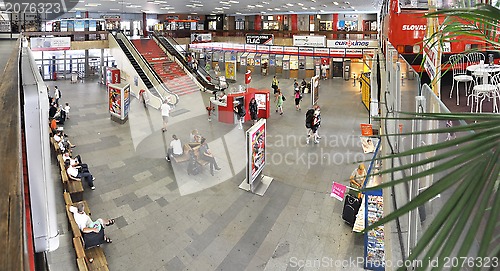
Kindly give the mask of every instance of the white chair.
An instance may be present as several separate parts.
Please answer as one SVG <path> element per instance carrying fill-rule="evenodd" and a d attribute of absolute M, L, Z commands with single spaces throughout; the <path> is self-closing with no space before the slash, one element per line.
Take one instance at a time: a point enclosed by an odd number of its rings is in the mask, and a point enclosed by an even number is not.
<path fill-rule="evenodd" d="M 496 88 L 495 90 L 490 93 L 490 96 L 493 100 L 493 113 L 500 113 L 499 109 L 500 97 L 500 73 L 495 75 L 494 75 L 491 80 L 491 84 L 495 86 Z"/>
<path fill-rule="evenodd" d="M 463 54 L 457 54 L 455 55 L 451 55 L 449 60 L 453 74 L 453 81 L 452 86 L 449 97 L 452 98 L 453 91 L 456 81 L 457 88 L 456 93 L 457 105 L 459 105 L 459 83 L 463 82 L 466 86 L 466 95 L 468 94 L 468 90 L 473 79 L 472 75 L 468 75 L 466 70 L 468 62 L 468 58 Z"/>
<path fill-rule="evenodd" d="M 483 102 L 487 97 L 489 100 L 493 100 L 493 113 L 499 113 L 499 109 L 498 105 L 500 102 L 500 74 L 496 74 L 491 80 L 489 84 L 479 84 L 474 87 L 473 92 L 468 98 L 469 103 L 469 99 L 473 99 L 471 105 L 471 113 L 474 112 L 474 107 L 476 112 L 482 112 L 482 108 Z"/>
<path fill-rule="evenodd" d="M 467 66 L 473 65 L 477 65 L 481 63 L 485 63 L 485 55 L 479 52 L 470 52 L 472 53 L 468 53 L 467 56 L 469 62 Z M 489 73 L 483 70 L 480 69 L 475 71 L 471 74 L 476 78 L 476 81 L 483 80 L 481 79 L 485 76 L 489 77 Z M 485 83 L 487 82 L 482 82 Z"/>

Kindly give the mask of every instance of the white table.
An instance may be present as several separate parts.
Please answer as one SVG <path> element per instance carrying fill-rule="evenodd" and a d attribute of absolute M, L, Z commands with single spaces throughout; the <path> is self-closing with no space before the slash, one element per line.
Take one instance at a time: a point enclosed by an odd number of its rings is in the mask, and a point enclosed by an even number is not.
<path fill-rule="evenodd" d="M 495 73 L 500 72 L 500 65 L 495 64 L 493 65 L 484 64 L 482 68 L 481 65 L 482 64 L 473 64 L 475 65 L 471 65 L 466 68 L 467 70 L 473 73 L 476 72 L 480 72 Z"/>

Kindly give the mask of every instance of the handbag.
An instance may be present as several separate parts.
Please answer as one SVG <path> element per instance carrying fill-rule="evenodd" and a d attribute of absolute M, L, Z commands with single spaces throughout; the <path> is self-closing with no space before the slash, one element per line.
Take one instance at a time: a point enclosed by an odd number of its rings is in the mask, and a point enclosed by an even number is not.
<path fill-rule="evenodd" d="M 282 95 L 282 100 L 285 101 L 286 101 L 286 99 L 284 95 Z"/>

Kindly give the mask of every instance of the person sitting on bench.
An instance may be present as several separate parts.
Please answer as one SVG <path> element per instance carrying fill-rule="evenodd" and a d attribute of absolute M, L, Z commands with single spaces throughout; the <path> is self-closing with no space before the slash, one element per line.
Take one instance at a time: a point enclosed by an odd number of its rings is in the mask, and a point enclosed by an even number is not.
<path fill-rule="evenodd" d="M 93 222 L 89 215 L 86 214 L 84 208 L 84 204 L 80 202 L 77 205 L 77 207 L 72 206 L 68 208 L 73 214 L 75 221 L 82 233 L 82 235 L 85 244 L 85 248 L 89 248 L 105 243 L 112 243 L 112 240 L 104 234 L 104 230 L 105 226 L 109 226 L 115 223 L 115 219 L 104 219 L 100 218 Z"/>
<path fill-rule="evenodd" d="M 167 153 L 166 160 L 170 162 L 170 157 L 173 156 L 181 156 L 183 153 L 183 149 L 181 141 L 177 137 L 175 134 L 171 136 L 173 138 L 171 142 L 170 143 L 170 147 L 168 148 Z"/>
<path fill-rule="evenodd" d="M 201 144 L 200 148 L 199 149 L 199 158 L 204 160 L 210 163 L 210 172 L 212 176 L 214 176 L 214 172 L 213 171 L 215 167 L 215 170 L 219 170 L 221 169 L 217 164 L 217 163 L 206 142 L 206 139 L 202 137 L 200 142 Z"/>
<path fill-rule="evenodd" d="M 65 161 L 65 165 L 67 168 L 67 174 L 74 179 L 81 179 L 86 181 L 91 189 L 95 191 L 95 187 L 93 183 L 95 179 L 89 171 L 88 168 L 85 168 L 81 166 L 71 165 L 69 161 Z"/>

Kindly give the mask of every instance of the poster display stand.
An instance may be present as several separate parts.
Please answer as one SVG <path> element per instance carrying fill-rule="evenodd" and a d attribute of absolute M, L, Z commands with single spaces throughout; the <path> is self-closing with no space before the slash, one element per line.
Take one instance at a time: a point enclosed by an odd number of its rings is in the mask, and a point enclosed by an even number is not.
<path fill-rule="evenodd" d="M 130 84 L 126 83 L 120 84 L 108 84 L 108 92 L 109 110 L 111 117 L 111 119 L 121 124 L 125 123 L 128 118 L 128 114 L 130 107 Z"/>
<path fill-rule="evenodd" d="M 266 119 L 261 119 L 246 131 L 246 152 L 247 156 L 246 177 L 240 185 L 239 188 L 261 196 L 263 196 L 274 178 L 262 175 L 262 171 L 266 163 Z"/>
<path fill-rule="evenodd" d="M 311 98 L 311 102 L 313 106 L 316 105 L 319 99 L 319 83 L 320 79 L 319 75 L 317 75 L 311 78 L 311 89 L 312 87 L 311 94 L 312 92 Z"/>

